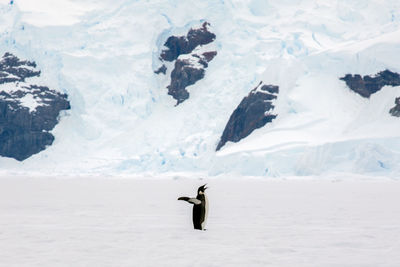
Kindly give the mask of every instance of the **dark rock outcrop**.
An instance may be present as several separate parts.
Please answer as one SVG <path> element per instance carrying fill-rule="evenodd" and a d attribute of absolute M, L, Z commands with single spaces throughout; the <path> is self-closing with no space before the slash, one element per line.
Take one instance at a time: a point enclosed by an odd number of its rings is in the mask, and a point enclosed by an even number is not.
<path fill-rule="evenodd" d="M 5 53 L 0 62 L 0 84 L 11 82 L 21 81 L 25 81 L 26 78 L 28 78 L 40 75 L 40 71 L 35 70 L 36 66 L 35 62 L 23 61 L 20 60 L 15 56 L 9 53 Z"/>
<path fill-rule="evenodd" d="M 394 107 L 390 109 L 389 113 L 393 116 L 398 117 L 400 117 L 400 97 L 397 97 L 395 100 L 395 105 Z"/>
<path fill-rule="evenodd" d="M 210 61 L 216 56 L 217 52 L 215 51 L 196 52 L 195 48 L 212 43 L 216 38 L 215 34 L 210 32 L 208 28 L 209 24 L 210 23 L 204 22 L 200 28 L 190 29 L 186 36 L 172 36 L 168 38 L 164 45 L 168 49 L 162 50 L 160 57 L 161 62 L 173 62 L 174 68 L 171 73 L 171 80 L 170 85 L 167 86 L 168 94 L 177 100 L 177 105 L 189 98 L 189 93 L 185 88 L 204 78 L 205 74 L 205 68 L 207 68 Z M 161 73 L 166 74 L 167 68 L 164 63 L 161 67 L 154 71 L 157 75 Z"/>
<path fill-rule="evenodd" d="M 374 76 L 369 76 L 367 75 L 362 77 L 358 74 L 354 75 L 348 74 L 341 78 L 340 79 L 346 82 L 346 83 L 349 88 L 363 97 L 368 98 L 370 97 L 370 95 L 375 93 L 385 86 L 400 86 L 400 75 L 389 70 L 384 71 L 380 72 Z"/>
<path fill-rule="evenodd" d="M 237 142 L 251 134 L 254 130 L 259 128 L 270 122 L 278 116 L 269 112 L 274 109 L 273 100 L 276 99 L 279 92 L 279 87 L 274 85 L 262 85 L 261 81 L 258 86 L 251 91 L 248 96 L 244 98 L 232 114 L 226 126 L 216 149 L 217 151 L 229 141 L 233 142 Z"/>
<path fill-rule="evenodd" d="M 354 75 L 348 74 L 341 78 L 340 79 L 346 82 L 346 83 L 349 88 L 363 97 L 368 98 L 373 94 L 379 91 L 382 87 L 387 86 L 400 86 L 400 74 L 393 72 L 389 70 L 385 70 L 380 72 L 374 76 L 369 76 L 367 75 L 362 77 L 358 74 Z M 388 112 L 393 116 L 400 117 L 400 98 L 396 98 L 395 103 L 396 105 Z"/>
<path fill-rule="evenodd" d="M 54 137 L 50 132 L 57 124 L 60 111 L 70 109 L 70 105 L 67 99 L 67 95 L 52 90 L 45 86 L 39 86 L 30 84 L 24 80 L 34 76 L 40 76 L 40 71 L 36 70 L 36 65 L 34 62 L 22 61 L 10 53 L 6 53 L 0 61 L 0 94 L 0 156 L 10 157 L 15 159 L 21 161 L 43 150 L 54 142 Z"/>
<path fill-rule="evenodd" d="M 189 98 L 189 93 L 185 88 L 194 84 L 198 81 L 204 78 L 205 74 L 205 69 L 216 54 L 216 51 L 207 52 L 200 55 L 194 54 L 191 55 L 185 59 L 176 59 L 173 71 L 171 73 L 171 82 L 169 86 L 167 86 L 168 90 L 168 94 L 174 97 L 177 101 L 177 105 Z"/>
<path fill-rule="evenodd" d="M 161 74 L 159 73 L 166 74 L 167 68 L 164 63 L 163 65 L 153 72 L 156 74 Z"/>
<path fill-rule="evenodd" d="M 217 52 L 215 51 L 211 51 L 209 52 L 205 52 L 201 55 L 204 57 L 204 61 L 208 63 L 209 62 L 217 55 Z"/>
<path fill-rule="evenodd" d="M 214 41 L 216 37 L 214 33 L 209 32 L 208 27 L 210 25 L 208 22 L 204 22 L 201 28 L 195 29 L 190 29 L 186 36 L 170 36 L 165 43 L 164 46 L 168 48 L 168 49 L 162 51 L 160 56 L 162 60 L 167 61 L 173 61 L 177 59 L 181 54 L 190 54 L 197 46 L 208 44 Z"/>
<path fill-rule="evenodd" d="M 203 78 L 205 73 L 204 69 L 200 68 L 194 68 L 189 61 L 185 60 L 176 60 L 175 64 L 175 68 L 173 70 L 171 74 L 171 83 L 168 87 L 168 94 L 174 97 L 177 101 L 177 105 L 189 98 L 189 92 L 185 88 L 190 85 L 192 85 L 199 80 Z"/>

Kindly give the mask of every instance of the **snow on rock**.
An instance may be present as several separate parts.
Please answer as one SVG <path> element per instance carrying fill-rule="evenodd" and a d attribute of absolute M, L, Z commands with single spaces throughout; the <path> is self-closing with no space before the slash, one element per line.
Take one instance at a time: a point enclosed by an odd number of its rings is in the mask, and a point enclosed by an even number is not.
<path fill-rule="evenodd" d="M 67 95 L 52 90 L 45 86 L 40 86 L 28 83 L 27 79 L 40 76 L 40 71 L 36 70 L 36 66 L 35 62 L 23 61 L 9 53 L 5 53 L 3 57 L 0 61 L 0 99 L 0 155 L 21 161 L 43 150 L 54 142 L 54 137 L 50 132 L 58 122 L 59 113 L 62 110 L 70 109 L 70 105 L 67 99 Z"/>
<path fill-rule="evenodd" d="M 371 94 L 373 94 L 380 90 L 385 86 L 400 86 L 400 75 L 389 70 L 384 71 L 380 72 L 374 76 L 370 76 L 366 75 L 362 77 L 358 74 L 355 75 L 347 74 L 343 77 L 339 79 L 344 80 L 349 88 L 363 97 L 369 98 Z"/>
<path fill-rule="evenodd" d="M 162 60 L 169 61 L 173 61 L 177 59 L 180 55 L 189 54 L 196 48 L 210 43 L 214 41 L 216 37 L 214 33 L 210 32 L 208 28 L 210 24 L 208 22 L 204 22 L 200 28 L 195 28 L 190 29 L 186 36 L 170 36 L 167 40 L 164 45 L 167 49 L 163 49 L 160 56 Z"/>
<path fill-rule="evenodd" d="M 35 62 L 25 61 L 21 60 L 12 54 L 7 52 L 6 52 L 0 60 L 0 84 L 9 83 L 7 82 L 25 81 L 25 79 L 36 76 L 40 76 L 40 71 L 35 70 L 36 66 Z"/>
<path fill-rule="evenodd" d="M 275 114 L 271 114 L 274 107 L 273 101 L 276 99 L 279 92 L 279 87 L 274 85 L 266 85 L 260 82 L 240 103 L 236 109 L 235 109 L 230 117 L 219 142 L 216 149 L 217 151 L 229 141 L 233 142 L 237 142 L 251 134 L 254 130 L 264 126 L 266 124 L 271 122 L 278 116 Z"/>
<path fill-rule="evenodd" d="M 208 22 L 204 22 L 200 28 L 191 28 L 186 36 L 170 36 L 164 44 L 167 49 L 161 50 L 160 59 L 163 63 L 164 61 L 175 62 L 170 76 L 171 78 L 170 85 L 167 86 L 168 90 L 168 94 L 177 100 L 177 105 L 189 98 L 189 92 L 185 89 L 189 86 L 204 78 L 205 70 L 208 66 L 208 63 L 214 58 L 217 53 L 216 51 L 207 51 L 210 46 L 202 47 L 214 41 L 216 37 L 214 33 L 210 32 L 208 28 L 210 24 Z M 164 64 L 154 72 L 157 74 L 161 73 L 166 74 L 167 67 Z"/>
<path fill-rule="evenodd" d="M 357 93 L 363 97 L 368 98 L 373 94 L 377 92 L 383 88 L 381 87 L 388 86 L 400 86 L 400 75 L 389 70 L 384 71 L 380 72 L 374 76 L 370 76 L 366 75 L 362 77 L 358 74 L 354 75 L 348 74 L 341 78 L 340 79 L 345 81 L 347 86 L 352 90 Z M 392 116 L 400 117 L 399 106 L 399 98 L 396 98 L 395 102 L 396 106 L 390 109 L 389 112 Z"/>

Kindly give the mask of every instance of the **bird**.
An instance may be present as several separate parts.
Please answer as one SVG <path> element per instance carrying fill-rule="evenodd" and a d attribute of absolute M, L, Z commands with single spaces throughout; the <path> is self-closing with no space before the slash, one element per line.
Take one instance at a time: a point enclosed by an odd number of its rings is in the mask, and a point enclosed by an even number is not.
<path fill-rule="evenodd" d="M 193 207 L 193 211 L 192 218 L 194 229 L 201 230 L 205 230 L 205 225 L 207 220 L 209 204 L 208 201 L 205 191 L 208 187 L 205 186 L 208 184 L 204 184 L 198 188 L 197 194 L 196 198 L 183 197 L 179 197 L 178 200 L 182 200 L 194 205 Z"/>

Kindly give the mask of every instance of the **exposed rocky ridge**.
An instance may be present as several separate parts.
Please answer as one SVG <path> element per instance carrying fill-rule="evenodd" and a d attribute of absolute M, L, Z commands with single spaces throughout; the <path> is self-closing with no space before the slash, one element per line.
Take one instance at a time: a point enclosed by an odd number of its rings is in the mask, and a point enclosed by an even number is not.
<path fill-rule="evenodd" d="M 40 75 L 40 71 L 35 70 L 36 66 L 36 62 L 23 61 L 18 58 L 10 53 L 6 52 L 3 56 L 0 62 L 0 84 L 11 82 L 20 81 L 25 81 L 26 78 L 32 77 Z"/>
<path fill-rule="evenodd" d="M 174 69 L 171 74 L 171 83 L 168 87 L 168 94 L 174 97 L 177 101 L 177 105 L 189 98 L 189 92 L 185 88 L 190 85 L 192 85 L 199 80 L 203 78 L 205 73 L 204 69 L 200 68 L 196 68 L 192 67 L 191 63 L 185 60 L 176 60 Z"/>
<path fill-rule="evenodd" d="M 361 77 L 361 75 L 357 74 L 354 75 L 348 74 L 339 79 L 346 82 L 346 84 L 349 88 L 363 97 L 368 98 L 373 94 L 377 92 L 383 88 L 381 87 L 388 86 L 400 86 L 400 74 L 391 71 L 387 69 L 381 72 L 380 72 L 374 76 L 368 76 L 368 75 Z M 393 116 L 400 117 L 400 101 L 397 97 L 395 101 L 396 106 L 390 109 L 389 113 Z"/>
<path fill-rule="evenodd" d="M 177 101 L 177 105 L 189 98 L 189 93 L 185 88 L 194 84 L 198 81 L 204 78 L 205 74 L 205 70 L 208 66 L 208 62 L 212 60 L 213 56 L 201 54 L 202 55 L 193 54 L 183 59 L 177 59 L 175 62 L 173 71 L 171 73 L 171 82 L 169 86 L 167 86 L 168 90 L 168 94 L 174 97 Z M 213 52 L 214 56 L 216 55 L 216 52 Z"/>
<path fill-rule="evenodd" d="M 346 84 L 349 88 L 363 97 L 368 98 L 370 97 L 370 95 L 375 93 L 385 86 L 400 86 L 400 75 L 389 70 L 385 70 L 380 72 L 374 76 L 368 76 L 368 75 L 361 77 L 361 75 L 357 74 L 354 75 L 348 74 L 339 79 L 346 82 Z"/>
<path fill-rule="evenodd" d="M 10 53 L 5 53 L 0 63 L 0 155 L 13 158 L 21 161 L 43 150 L 54 142 L 54 137 L 49 131 L 53 129 L 58 122 L 58 118 L 60 111 L 70 109 L 70 105 L 67 99 L 67 95 L 52 90 L 45 86 L 40 86 L 29 83 L 25 81 L 27 78 L 40 76 L 40 71 L 36 69 L 36 62 L 22 61 Z"/>
<path fill-rule="evenodd" d="M 279 87 L 274 85 L 266 85 L 260 82 L 257 87 L 252 90 L 241 102 L 231 115 L 218 144 L 216 149 L 217 151 L 229 141 L 233 142 L 237 142 L 251 134 L 254 130 L 259 128 L 270 122 L 278 116 L 269 112 L 274 109 L 273 100 L 276 99 L 279 92 Z"/>
<path fill-rule="evenodd" d="M 173 61 L 177 59 L 181 54 L 189 54 L 197 47 L 203 45 L 208 44 L 214 41 L 216 37 L 214 33 L 209 32 L 208 27 L 210 25 L 208 22 L 204 22 L 201 28 L 195 29 L 190 29 L 186 36 L 170 36 L 165 43 L 164 46 L 168 48 L 162 51 L 160 56 L 162 60 L 169 61 Z"/>
<path fill-rule="evenodd" d="M 167 87 L 169 96 L 170 95 L 177 100 L 177 105 L 189 98 L 189 93 L 185 88 L 204 78 L 205 74 L 205 68 L 207 68 L 210 61 L 216 56 L 217 52 L 204 49 L 202 46 L 212 43 L 216 38 L 215 34 L 211 33 L 208 28 L 209 24 L 210 23 L 204 22 L 200 28 L 195 29 L 191 28 L 186 36 L 170 36 L 167 40 L 164 45 L 168 49 L 162 50 L 159 58 L 161 62 L 173 62 L 174 69 L 171 72 L 171 82 Z M 167 74 L 167 68 L 165 64 L 161 64 L 163 65 L 153 72 L 157 74 Z"/>
<path fill-rule="evenodd" d="M 395 100 L 395 105 L 394 107 L 390 109 L 389 113 L 393 116 L 400 117 L 400 97 L 397 97 Z"/>

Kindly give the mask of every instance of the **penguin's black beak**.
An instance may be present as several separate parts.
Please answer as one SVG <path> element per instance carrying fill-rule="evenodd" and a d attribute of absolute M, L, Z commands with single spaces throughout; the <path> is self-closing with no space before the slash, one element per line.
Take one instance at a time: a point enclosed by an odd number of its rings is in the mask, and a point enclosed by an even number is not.
<path fill-rule="evenodd" d="M 203 185 L 198 188 L 198 192 L 203 192 L 207 189 L 206 185 L 208 184 L 205 184 Z"/>
<path fill-rule="evenodd" d="M 205 186 L 208 184 L 203 184 L 205 185 L 200 186 L 198 190 L 197 188 L 197 193 L 206 191 L 207 188 L 209 188 Z"/>

